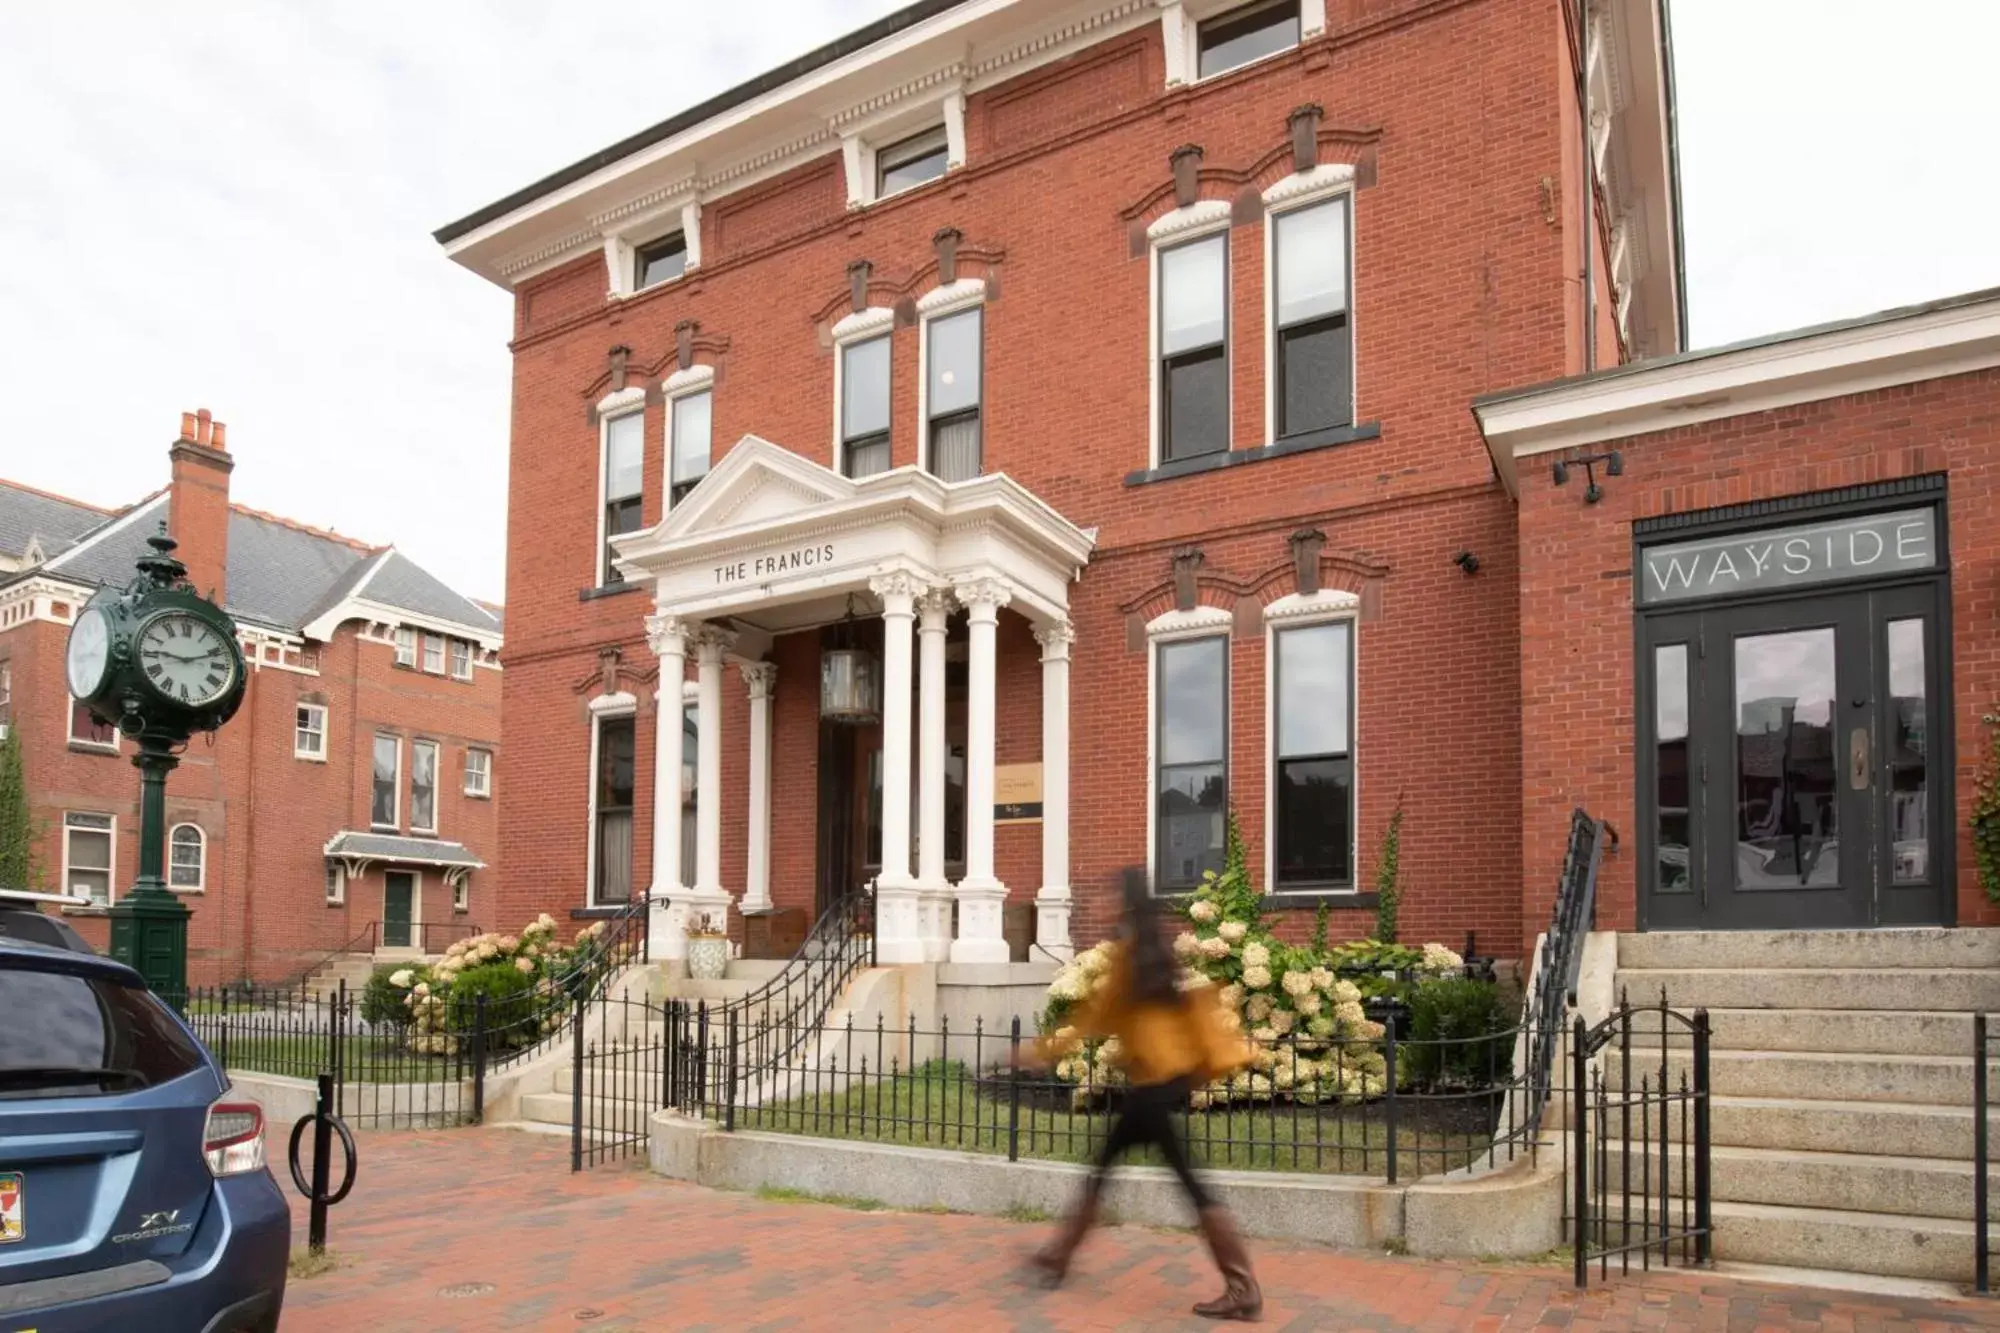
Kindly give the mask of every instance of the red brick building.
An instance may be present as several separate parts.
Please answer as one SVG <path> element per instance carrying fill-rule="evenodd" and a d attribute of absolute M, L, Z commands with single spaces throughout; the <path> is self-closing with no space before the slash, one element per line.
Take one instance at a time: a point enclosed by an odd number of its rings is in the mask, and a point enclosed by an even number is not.
<path fill-rule="evenodd" d="M 35 819 L 41 886 L 86 900 L 62 911 L 100 948 L 107 943 L 103 910 L 136 878 L 138 779 L 130 745 L 71 701 L 63 666 L 69 623 L 99 586 L 125 584 L 147 539 L 166 525 L 195 584 L 235 617 L 250 677 L 241 711 L 211 740 L 192 743 L 168 783 L 169 883 L 191 906 L 189 976 L 196 984 L 294 978 L 344 948 L 421 951 L 492 917 L 502 628 L 499 610 L 460 596 L 400 553 L 229 503 L 229 479 L 235 463 L 222 426 L 205 413 L 184 415 L 166 488 L 112 511 L 0 481 L 0 721 L 19 739 Z"/>
<path fill-rule="evenodd" d="M 1523 576 L 1517 499 L 1497 477 L 1469 406 L 1480 395 L 1679 349 L 1681 334 L 1667 70 L 1656 6 L 1624 0 L 1597 8 L 1587 33 L 1559 0 L 1016 0 L 990 4 L 920 3 L 536 183 L 437 233 L 451 258 L 515 294 L 507 703 L 509 756 L 498 914 L 601 909 L 651 889 L 669 953 L 689 912 L 824 907 L 860 883 L 877 882 L 880 946 L 891 959 L 1001 960 L 1005 908 L 1034 904 L 1038 942 L 1057 952 L 1109 929 L 1119 867 L 1144 863 L 1169 887 L 1219 865 L 1233 812 L 1260 880 L 1304 923 L 1326 901 L 1342 935 L 1368 933 L 1377 849 L 1400 804 L 1404 933 L 1517 956 L 1523 936 L 1523 810 Z M 1527 883 L 1549 878 L 1537 844 Z"/>

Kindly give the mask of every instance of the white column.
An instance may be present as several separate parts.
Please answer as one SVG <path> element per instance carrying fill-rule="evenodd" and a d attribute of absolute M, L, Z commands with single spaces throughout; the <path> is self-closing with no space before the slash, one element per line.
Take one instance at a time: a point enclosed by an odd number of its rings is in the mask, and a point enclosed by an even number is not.
<path fill-rule="evenodd" d="M 656 745 L 653 791 L 651 905 L 649 920 L 649 953 L 655 960 L 684 957 L 686 909 L 682 879 L 680 822 L 682 799 L 683 684 L 689 626 L 678 617 L 657 612 L 646 619 L 647 644 L 659 657 L 658 688 L 655 695 Z"/>
<path fill-rule="evenodd" d="M 876 884 L 876 959 L 882 965 L 924 962 L 916 883 L 910 872 L 910 840 L 912 657 L 914 602 L 920 586 L 911 575 L 896 573 L 871 579 L 870 588 L 882 600 L 884 628 L 882 718 L 882 865 Z"/>
<path fill-rule="evenodd" d="M 1043 878 L 1037 897 L 1037 942 L 1050 953 L 1066 961 L 1074 954 L 1069 932 L 1072 894 L 1069 879 L 1069 697 L 1070 651 L 1075 636 L 1072 623 L 1065 619 L 1042 625 L 1034 633 L 1043 650 L 1042 789 Z"/>
<path fill-rule="evenodd" d="M 997 612 L 1011 598 L 1007 587 L 996 580 L 982 579 L 959 585 L 957 595 L 969 613 L 969 649 L 967 731 L 968 748 L 966 845 L 966 874 L 957 889 L 959 913 L 958 933 L 950 952 L 954 963 L 1005 963 L 1010 958 L 1003 932 L 1002 909 L 1007 889 L 994 875 L 994 823 L 997 661 Z"/>
<path fill-rule="evenodd" d="M 729 898 L 721 882 L 721 737 L 723 658 L 734 636 L 710 626 L 703 629 L 695 638 L 697 652 L 698 700 L 697 837 L 695 880 L 691 897 L 701 909 L 718 917 L 718 926 L 725 922 Z"/>
<path fill-rule="evenodd" d="M 748 846 L 745 889 L 740 910 L 745 913 L 769 912 L 773 906 L 770 894 L 771 784 L 771 709 L 777 669 L 773 662 L 745 662 L 740 667 L 749 692 L 749 748 Z"/>
<path fill-rule="evenodd" d="M 950 886 L 945 876 L 946 760 L 946 641 L 951 600 L 948 590 L 934 588 L 919 599 L 920 672 L 918 874 L 920 934 L 924 942 L 926 961 L 943 961 L 950 955 Z"/>

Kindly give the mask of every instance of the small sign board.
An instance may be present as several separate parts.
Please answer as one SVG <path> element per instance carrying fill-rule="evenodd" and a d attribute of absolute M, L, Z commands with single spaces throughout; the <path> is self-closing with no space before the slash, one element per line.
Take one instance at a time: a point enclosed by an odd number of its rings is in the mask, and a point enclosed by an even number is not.
<path fill-rule="evenodd" d="M 1940 563 L 1934 509 L 1925 508 L 1752 532 L 1646 548 L 1641 556 L 1641 603 L 1652 605 L 1933 569 Z"/>
<path fill-rule="evenodd" d="M 1042 819 L 1042 764 L 1037 762 L 995 766 L 995 825 L 1035 823 Z"/>

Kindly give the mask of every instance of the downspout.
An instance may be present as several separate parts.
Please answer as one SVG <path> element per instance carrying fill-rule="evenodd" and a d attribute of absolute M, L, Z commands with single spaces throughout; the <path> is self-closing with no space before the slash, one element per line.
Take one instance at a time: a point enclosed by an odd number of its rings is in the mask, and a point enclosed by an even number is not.
<path fill-rule="evenodd" d="M 1596 328 L 1594 197 L 1595 187 L 1588 94 L 1588 0 L 1576 0 L 1576 61 L 1574 73 L 1578 109 L 1583 186 L 1582 195 L 1583 286 L 1582 293 L 1584 321 L 1584 374 L 1596 370 L 1595 334 Z"/>
<path fill-rule="evenodd" d="M 256 738 L 259 701 L 252 698 L 246 745 L 245 780 L 244 840 L 243 861 L 245 867 L 243 917 L 243 955 L 240 977 L 247 983 L 255 980 L 251 973 L 251 961 L 254 957 L 256 803 L 257 784 L 254 766 L 258 752 Z M 262 649 L 260 645 L 257 662 L 252 667 L 249 690 L 260 694 Z"/>

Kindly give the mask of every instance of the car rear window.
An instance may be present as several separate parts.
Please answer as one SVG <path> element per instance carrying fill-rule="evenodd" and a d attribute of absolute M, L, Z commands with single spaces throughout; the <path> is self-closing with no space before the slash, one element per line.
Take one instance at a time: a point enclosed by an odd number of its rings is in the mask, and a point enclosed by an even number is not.
<path fill-rule="evenodd" d="M 148 991 L 106 980 L 32 970 L 0 967 L 0 1099 L 114 1094 L 150 1087 L 187 1074 L 205 1063 L 200 1047 Z"/>

